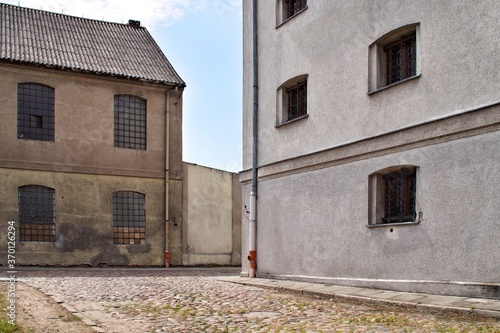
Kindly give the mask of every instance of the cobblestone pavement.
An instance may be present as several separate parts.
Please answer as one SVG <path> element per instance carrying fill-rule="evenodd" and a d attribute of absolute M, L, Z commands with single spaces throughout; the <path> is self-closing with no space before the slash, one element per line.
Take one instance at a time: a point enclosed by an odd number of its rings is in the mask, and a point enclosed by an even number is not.
<path fill-rule="evenodd" d="M 359 304 L 303 297 L 299 295 L 279 293 L 271 290 L 234 284 L 215 280 L 214 275 L 236 275 L 238 270 L 110 270 L 87 269 L 83 270 L 20 271 L 19 276 L 27 283 L 62 301 L 109 333 L 216 332 L 395 332 L 500 332 L 500 320 L 447 313 L 434 313 L 429 310 L 413 310 L 381 305 Z"/>

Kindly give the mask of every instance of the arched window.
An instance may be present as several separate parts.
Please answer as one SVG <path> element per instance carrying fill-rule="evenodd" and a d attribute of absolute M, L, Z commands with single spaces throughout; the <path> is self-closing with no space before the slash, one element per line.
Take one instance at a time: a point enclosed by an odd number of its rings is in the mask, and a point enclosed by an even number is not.
<path fill-rule="evenodd" d="M 417 176 L 417 167 L 413 166 L 397 166 L 381 170 L 371 175 L 369 181 L 369 196 L 370 218 L 369 225 L 397 223 L 417 222 Z"/>
<path fill-rule="evenodd" d="M 139 192 L 127 191 L 113 192 L 113 236 L 114 244 L 145 244 L 146 219 L 145 204 L 145 195 Z"/>
<path fill-rule="evenodd" d="M 278 0 L 277 5 L 276 20 L 276 24 L 279 25 L 285 22 L 306 9 L 307 9 L 307 0 Z"/>
<path fill-rule="evenodd" d="M 411 24 L 394 30 L 386 34 L 369 46 L 369 92 L 373 92 L 379 89 L 419 76 L 418 50 L 419 24 Z"/>
<path fill-rule="evenodd" d="M 283 124 L 287 122 L 307 116 L 308 112 L 307 101 L 308 103 L 307 90 L 307 75 L 301 75 L 289 80 L 280 86 L 277 91 L 277 108 L 278 106 L 277 115 L 277 125 Z"/>
<path fill-rule="evenodd" d="M 19 233 L 19 241 L 26 241 L 49 242 L 54 242 L 56 233 L 55 190 L 47 187 L 36 185 L 26 185 L 18 188 Z"/>
<path fill-rule="evenodd" d="M 146 150 L 146 100 L 137 96 L 129 95 L 115 95 L 114 100 L 114 146 L 124 148 L 139 149 Z"/>
<path fill-rule="evenodd" d="M 54 141 L 54 133 L 55 129 L 54 122 L 54 89 L 48 86 L 35 83 L 19 83 L 18 88 L 17 102 L 18 104 L 17 113 L 18 125 L 17 130 L 19 139 L 25 139 L 45 141 Z"/>

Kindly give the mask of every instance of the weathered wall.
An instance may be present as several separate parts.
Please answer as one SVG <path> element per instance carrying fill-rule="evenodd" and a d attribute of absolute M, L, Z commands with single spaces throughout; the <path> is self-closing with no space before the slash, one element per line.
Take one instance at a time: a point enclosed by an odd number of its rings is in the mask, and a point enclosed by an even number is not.
<path fill-rule="evenodd" d="M 0 167 L 4 167 L 101 174 L 140 176 L 158 178 L 165 178 L 165 129 L 166 87 L 160 88 L 153 85 L 139 84 L 123 80 L 104 79 L 55 71 L 39 70 L 2 64 L 0 68 L 2 79 L 0 83 L 1 115 L 0 132 L 2 136 L 2 144 L 0 148 Z M 17 85 L 24 82 L 33 82 L 47 85 L 55 88 L 55 142 L 49 142 L 17 139 Z M 114 94 L 132 94 L 147 99 L 147 150 L 127 149 L 114 147 Z"/>
<path fill-rule="evenodd" d="M 182 235 L 182 230 L 184 223 L 183 208 L 185 197 L 183 191 L 183 180 L 184 174 L 182 158 L 182 91 L 173 91 L 168 93 L 167 107 L 168 121 L 166 127 L 168 131 L 168 143 L 169 151 L 166 164 L 168 167 L 168 194 L 167 198 L 168 214 L 166 218 L 167 230 L 166 242 L 170 257 L 169 265 L 182 265 L 183 242 Z"/>
<path fill-rule="evenodd" d="M 138 265 L 164 265 L 165 252 L 171 240 L 174 248 L 180 243 L 180 234 L 168 233 L 170 222 L 166 206 L 173 216 L 182 217 L 182 90 L 172 91 L 173 87 L 99 76 L 78 74 L 2 63 L 0 67 L 0 118 L 0 134 L 2 143 L 0 147 L 0 181 L 3 191 L 0 195 L 0 219 L 5 223 L 9 220 L 17 221 L 17 187 L 24 185 L 43 185 L 56 189 L 56 243 L 18 242 L 18 264 L 50 264 L 75 265 L 79 264 Z M 55 89 L 55 140 L 51 142 L 17 139 L 17 84 L 25 82 L 32 82 L 50 86 Z M 145 193 L 146 205 L 146 245 L 113 245 L 112 222 L 112 192 L 129 190 Z M 141 150 L 118 148 L 114 147 L 114 98 L 115 94 L 131 94 L 147 99 L 147 150 Z M 0 253 L 5 253 L 7 242 L 2 233 Z M 170 142 L 173 146 L 167 154 L 166 147 Z M 170 179 L 175 183 L 168 187 Z M 171 193 L 167 197 L 167 187 Z"/>
<path fill-rule="evenodd" d="M 241 261 L 241 232 L 240 227 L 241 223 L 239 219 L 241 206 L 241 201 L 237 196 L 242 192 L 238 180 L 233 173 L 187 163 L 184 163 L 184 198 L 184 215 L 183 234 L 184 244 L 183 265 L 238 265 Z"/>
<path fill-rule="evenodd" d="M 183 230 L 184 224 L 183 207 L 183 203 L 185 199 L 183 192 L 183 181 L 179 179 L 170 179 L 169 182 L 168 200 L 169 207 L 168 230 L 168 248 L 170 256 L 170 262 L 169 264 L 178 266 L 182 265 L 183 243 Z"/>
<path fill-rule="evenodd" d="M 56 265 L 149 265 L 162 266 L 165 248 L 164 239 L 165 232 L 164 219 L 164 182 L 160 179 L 126 177 L 14 169 L 0 168 L 1 189 L 0 194 L 2 225 L 7 231 L 7 221 L 18 221 L 18 187 L 33 184 L 55 188 L 56 232 L 56 242 L 17 242 L 16 253 L 16 264 L 21 265 L 31 264 Z M 121 245 L 113 244 L 113 229 L 112 202 L 113 192 L 125 190 L 136 191 L 145 194 L 146 210 L 146 245 Z M 1 233 L 1 251 L 5 253 L 7 244 L 6 233 Z M 3 264 L 8 256 L 4 255 L 2 261 Z"/>

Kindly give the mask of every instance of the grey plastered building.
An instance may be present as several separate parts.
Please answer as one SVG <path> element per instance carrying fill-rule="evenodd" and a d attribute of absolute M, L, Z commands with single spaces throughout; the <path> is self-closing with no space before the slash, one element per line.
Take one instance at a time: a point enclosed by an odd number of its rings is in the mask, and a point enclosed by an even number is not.
<path fill-rule="evenodd" d="M 79 265 L 165 265 L 165 251 L 169 249 L 170 212 L 175 212 L 177 221 L 182 220 L 182 95 L 185 85 L 147 30 L 135 21 L 119 24 L 86 19 L 8 5 L 0 4 L 0 117 L 0 138 L 0 216 L 6 231 L 8 221 L 16 221 L 16 264 Z M 6 253 L 8 232 L 1 232 L 1 252 Z M 181 248 L 173 248 L 173 256 L 180 257 Z"/>
<path fill-rule="evenodd" d="M 253 109 L 258 102 L 257 148 L 256 260 L 258 276 L 418 292 L 500 298 L 500 225 L 499 221 L 500 177 L 500 3 L 496 1 L 296 1 L 258 1 L 255 35 L 252 22 L 252 1 L 243 2 L 244 46 L 243 115 L 244 144 L 243 169 L 240 178 L 243 185 L 243 203 L 248 206 L 252 190 L 253 144 Z M 253 35 L 258 36 L 258 99 L 253 99 Z M 251 212 L 243 210 L 243 253 L 247 253 L 251 243 L 248 219 Z M 242 275 L 249 274 L 249 262 L 243 261 Z"/>

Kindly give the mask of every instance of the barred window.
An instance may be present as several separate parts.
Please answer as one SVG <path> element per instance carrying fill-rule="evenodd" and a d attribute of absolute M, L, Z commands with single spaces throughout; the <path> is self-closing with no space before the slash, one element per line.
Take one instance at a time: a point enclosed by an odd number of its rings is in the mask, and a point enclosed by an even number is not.
<path fill-rule="evenodd" d="M 385 223 L 406 222 L 415 221 L 416 215 L 415 209 L 416 189 L 416 172 L 415 168 L 404 168 L 396 172 L 393 172 L 383 175 L 384 183 L 385 181 L 384 208 L 384 218 L 381 220 Z"/>
<path fill-rule="evenodd" d="M 276 126 L 279 127 L 292 121 L 306 118 L 308 115 L 308 101 L 307 92 L 308 74 L 303 74 L 292 78 L 283 83 L 277 90 L 277 101 L 276 105 L 277 109 L 276 120 Z"/>
<path fill-rule="evenodd" d="M 113 192 L 113 238 L 115 244 L 145 244 L 146 219 L 145 208 L 145 195 L 139 192 L 125 191 Z"/>
<path fill-rule="evenodd" d="M 369 218 L 368 227 L 390 225 L 395 223 L 410 224 L 416 224 L 420 222 L 421 215 L 417 210 L 417 173 L 418 167 L 409 165 L 403 166 L 393 166 L 377 172 L 369 176 Z"/>
<path fill-rule="evenodd" d="M 19 230 L 19 241 L 55 242 L 56 227 L 55 206 L 55 190 L 47 187 L 34 185 L 23 186 L 18 188 Z"/>
<path fill-rule="evenodd" d="M 17 133 L 19 139 L 26 139 L 44 141 L 54 141 L 54 134 L 55 130 L 54 121 L 54 89 L 44 85 L 33 83 L 19 83 L 18 87 L 17 104 L 18 102 L 17 117 Z"/>
<path fill-rule="evenodd" d="M 136 96 L 130 95 L 116 95 L 114 98 L 114 146 L 124 148 L 139 149 L 146 150 L 146 100 Z"/>
<path fill-rule="evenodd" d="M 284 19 L 287 19 L 293 16 L 301 11 L 306 8 L 307 4 L 307 0 L 285 0 L 285 15 Z"/>
<path fill-rule="evenodd" d="M 371 94 L 377 92 L 395 84 L 409 80 L 420 76 L 419 53 L 418 41 L 420 38 L 420 23 L 413 23 L 398 28 L 385 34 L 379 38 L 369 46 L 368 79 L 368 93 Z"/>
<path fill-rule="evenodd" d="M 386 54 L 387 63 L 386 76 L 386 86 L 416 75 L 416 34 L 412 32 L 412 34 L 405 36 L 398 40 L 384 47 L 384 50 Z"/>
<path fill-rule="evenodd" d="M 276 25 L 279 26 L 300 13 L 307 9 L 307 0 L 277 0 L 276 15 Z"/>
<path fill-rule="evenodd" d="M 287 121 L 292 120 L 298 118 L 307 114 L 307 82 L 303 81 L 294 86 L 287 89 L 286 90 L 288 101 L 288 114 Z"/>

